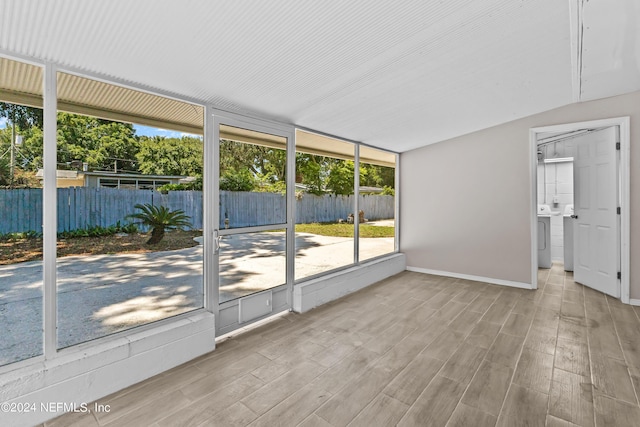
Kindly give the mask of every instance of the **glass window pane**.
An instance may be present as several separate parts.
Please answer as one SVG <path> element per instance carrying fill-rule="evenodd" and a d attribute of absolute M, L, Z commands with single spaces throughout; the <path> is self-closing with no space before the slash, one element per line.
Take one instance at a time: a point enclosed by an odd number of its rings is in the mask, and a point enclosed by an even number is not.
<path fill-rule="evenodd" d="M 361 261 L 394 252 L 395 246 L 395 154 L 368 147 L 360 146 L 360 177 L 359 218 L 360 222 L 359 233 L 359 260 Z"/>
<path fill-rule="evenodd" d="M 0 366 L 43 354 L 42 312 L 43 302 L 42 230 L 43 196 L 42 182 L 43 178 L 42 163 L 43 141 L 42 109 L 36 107 L 42 104 L 42 68 L 10 60 L 0 57 L 0 331 Z"/>
<path fill-rule="evenodd" d="M 147 113 L 142 109 L 134 113 L 125 109 L 132 105 L 163 106 L 167 100 L 134 91 L 59 73 L 58 77 L 59 91 L 58 133 L 58 167 L 61 173 L 75 172 L 83 177 L 81 186 L 58 188 L 58 254 L 57 266 L 58 314 L 58 346 L 62 348 L 163 319 L 203 307 L 202 199 L 203 143 L 201 135 L 185 135 L 182 131 L 171 132 L 151 127 L 112 120 L 113 108 L 119 108 L 120 117 L 132 113 L 132 122 Z M 189 178 L 189 184 L 177 184 L 166 191 L 150 191 L 156 184 L 173 182 L 180 178 Z M 185 104 L 188 108 L 176 105 L 177 111 L 199 110 L 203 115 L 202 107 Z M 73 88 L 80 79 L 85 90 L 79 95 Z M 81 114 L 85 109 L 104 116 L 97 117 Z M 139 103 L 125 102 L 120 98 L 135 99 Z M 160 114 L 165 110 L 158 108 L 153 113 Z"/>
<path fill-rule="evenodd" d="M 354 260 L 354 145 L 346 142 L 297 130 L 296 135 L 296 237 L 295 280 L 301 279 L 353 264 Z"/>
<path fill-rule="evenodd" d="M 281 285 L 286 284 L 286 234 L 284 229 L 265 232 L 246 233 L 222 236 L 220 240 L 220 303 L 222 303 Z"/>
<path fill-rule="evenodd" d="M 118 188 L 119 184 L 119 180 L 115 179 L 99 179 L 100 185 L 100 186 L 104 187 L 113 188 Z"/>
<path fill-rule="evenodd" d="M 136 189 L 136 181 L 134 180 L 120 180 L 120 188 L 123 189 Z"/>
<path fill-rule="evenodd" d="M 286 138 L 224 125 L 220 125 L 220 153 L 219 157 L 220 177 L 219 183 L 220 193 L 220 229 L 228 229 L 267 225 L 283 224 L 287 222 L 286 201 Z"/>

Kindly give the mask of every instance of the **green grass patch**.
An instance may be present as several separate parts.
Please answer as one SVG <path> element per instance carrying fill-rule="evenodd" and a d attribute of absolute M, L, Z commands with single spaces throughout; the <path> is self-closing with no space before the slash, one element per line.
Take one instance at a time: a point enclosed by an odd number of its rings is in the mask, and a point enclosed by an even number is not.
<path fill-rule="evenodd" d="M 295 229 L 296 232 L 308 233 L 325 236 L 344 237 L 354 237 L 354 224 L 322 223 L 311 223 L 309 224 L 296 224 Z M 365 224 L 360 224 L 360 237 L 367 238 L 390 237 L 394 237 L 394 227 L 388 226 L 379 226 L 369 225 Z"/>

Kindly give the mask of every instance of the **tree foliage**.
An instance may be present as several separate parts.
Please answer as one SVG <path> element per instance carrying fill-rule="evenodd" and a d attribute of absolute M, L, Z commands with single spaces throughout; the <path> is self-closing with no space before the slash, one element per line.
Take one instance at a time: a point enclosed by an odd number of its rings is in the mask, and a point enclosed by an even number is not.
<path fill-rule="evenodd" d="M 312 194 L 319 195 L 324 194 L 325 184 L 328 174 L 327 164 L 328 158 L 321 156 L 313 155 L 305 153 L 296 153 L 296 182 L 306 185 L 306 191 Z"/>
<path fill-rule="evenodd" d="M 235 190 L 239 191 L 250 191 L 254 189 L 270 191 L 281 191 L 286 182 L 286 152 L 282 149 L 222 139 L 220 143 L 220 170 L 222 179 L 225 179 L 225 173 L 233 180 L 240 179 L 245 182 L 249 182 L 248 172 L 253 178 L 256 185 L 249 190 Z M 242 175 L 234 178 L 238 174 Z M 223 185 L 221 181 L 221 190 Z"/>
<path fill-rule="evenodd" d="M 135 131 L 132 124 L 117 122 L 69 113 L 58 112 L 58 164 L 63 165 L 71 165 L 71 162 L 86 162 L 91 170 L 108 170 L 137 171 L 138 166 L 135 160 L 139 149 L 139 142 L 135 135 Z"/>
<path fill-rule="evenodd" d="M 223 172 L 219 182 L 220 190 L 227 191 L 252 191 L 256 186 L 256 180 L 252 173 L 247 169 L 236 170 L 232 168 L 230 168 Z"/>
<path fill-rule="evenodd" d="M 173 184 L 164 190 L 201 189 L 203 172 L 203 142 L 201 138 L 184 136 L 180 138 L 137 136 L 134 125 L 59 111 L 57 139 L 58 169 L 80 169 L 85 162 L 91 171 L 99 170 L 138 173 L 146 175 L 171 175 L 196 177 L 197 181 L 191 184 Z M 286 174 L 287 162 L 285 150 L 272 147 L 229 140 L 221 140 L 219 153 L 220 171 L 220 189 L 231 191 L 258 191 L 281 192 L 286 189 Z M 10 126 L 0 130 L 0 157 L 11 146 L 12 124 L 23 138 L 16 160 L 16 166 L 19 172 L 28 171 L 32 173 L 43 167 L 43 147 L 42 110 L 34 108 L 0 102 L 0 117 L 6 117 Z M 354 161 L 297 152 L 295 157 L 296 171 L 296 182 L 304 185 L 308 193 L 319 194 L 330 193 L 348 195 L 354 193 Z M 383 194 L 393 194 L 395 168 L 360 163 L 360 185 L 383 188 Z M 9 164 L 6 156 L 0 159 L 0 185 L 6 185 L 9 173 Z"/>
<path fill-rule="evenodd" d="M 23 130 L 35 126 L 42 128 L 43 126 L 43 109 L 10 103 L 0 102 L 0 117 L 4 117 L 13 125 L 17 126 L 17 128 Z"/>
<path fill-rule="evenodd" d="M 140 137 L 139 150 L 136 155 L 139 165 L 139 171 L 144 174 L 165 175 L 202 176 L 203 168 L 203 144 L 201 139 L 193 137 L 169 138 L 156 136 L 152 137 Z"/>
<path fill-rule="evenodd" d="M 30 186 L 34 184 L 34 179 L 24 173 L 20 167 L 20 163 L 25 163 L 25 157 L 21 150 L 14 152 L 15 156 L 15 161 L 14 165 L 19 166 L 14 171 L 13 177 L 11 171 L 10 153 L 14 137 L 23 132 L 28 132 L 33 128 L 42 128 L 43 118 L 43 114 L 42 109 L 9 103 L 0 102 L 0 117 L 6 118 L 8 126 L 0 132 L 0 185 L 4 186 L 9 185 Z"/>

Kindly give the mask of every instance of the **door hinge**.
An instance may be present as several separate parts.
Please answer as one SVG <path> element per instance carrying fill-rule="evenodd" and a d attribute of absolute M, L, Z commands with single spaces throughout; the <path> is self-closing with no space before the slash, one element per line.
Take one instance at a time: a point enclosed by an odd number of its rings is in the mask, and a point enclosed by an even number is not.
<path fill-rule="evenodd" d="M 620 142 L 616 142 L 616 150 L 620 150 L 621 148 L 621 144 Z"/>
<path fill-rule="evenodd" d="M 617 275 L 617 279 L 621 280 L 621 272 L 618 272 Z"/>
<path fill-rule="evenodd" d="M 620 215 L 621 215 L 621 207 L 617 207 L 617 214 Z"/>

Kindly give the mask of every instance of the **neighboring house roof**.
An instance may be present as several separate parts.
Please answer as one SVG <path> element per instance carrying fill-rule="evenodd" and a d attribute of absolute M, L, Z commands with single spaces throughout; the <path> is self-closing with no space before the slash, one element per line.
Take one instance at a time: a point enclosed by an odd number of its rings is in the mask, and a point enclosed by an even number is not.
<path fill-rule="evenodd" d="M 74 170 L 58 170 L 57 169 L 56 174 L 57 179 L 78 179 L 79 177 L 79 172 Z M 38 169 L 38 170 L 35 176 L 39 178 L 43 178 L 44 174 L 43 173 L 43 169 Z"/>
<path fill-rule="evenodd" d="M 87 176 L 92 176 L 110 178 L 118 178 L 141 179 L 165 179 L 184 180 L 190 178 L 190 177 L 179 175 L 153 175 L 129 173 L 117 173 L 106 171 L 94 171 L 90 172 L 82 172 Z"/>
<path fill-rule="evenodd" d="M 382 189 L 384 188 L 369 186 L 360 186 L 360 192 L 363 193 L 380 193 L 385 190 Z"/>
<path fill-rule="evenodd" d="M 178 180 L 182 183 L 186 183 L 194 181 L 196 178 L 194 177 L 178 175 L 147 175 L 127 173 L 117 173 L 106 171 L 99 171 L 85 172 L 73 170 L 57 170 L 56 175 L 57 179 L 81 179 L 85 176 L 91 176 L 104 178 L 135 179 L 149 180 L 160 179 L 165 179 Z M 43 169 L 38 169 L 38 170 L 35 176 L 39 178 L 44 178 Z"/>

